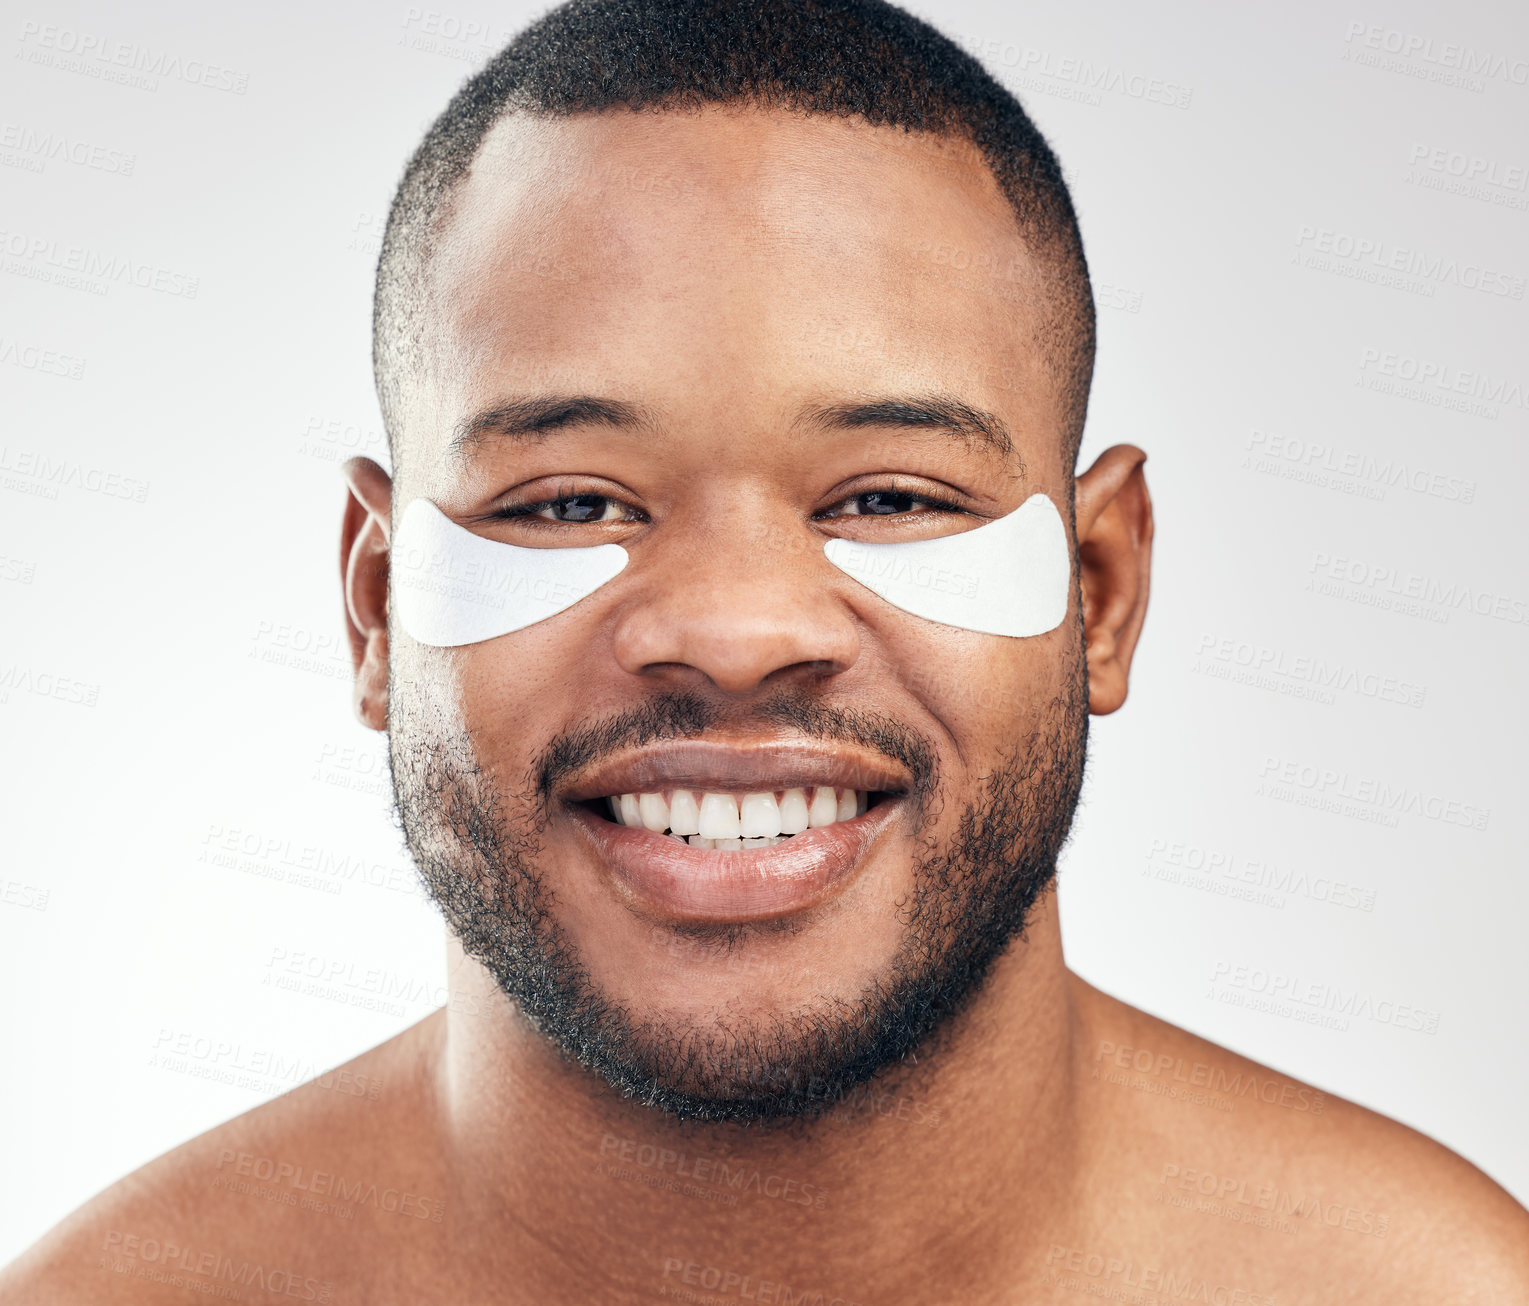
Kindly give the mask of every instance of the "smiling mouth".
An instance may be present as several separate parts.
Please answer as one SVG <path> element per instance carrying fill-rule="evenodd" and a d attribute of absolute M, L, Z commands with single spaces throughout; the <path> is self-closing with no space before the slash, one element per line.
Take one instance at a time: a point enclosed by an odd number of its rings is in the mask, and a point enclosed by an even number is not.
<path fill-rule="evenodd" d="M 700 849 L 731 852 L 747 852 L 789 842 L 799 834 L 852 821 L 893 794 L 824 785 L 738 793 L 728 791 L 679 788 L 605 796 L 584 804 L 594 814 L 620 825 L 645 829 Z"/>
<path fill-rule="evenodd" d="M 674 740 L 614 754 L 555 790 L 601 876 L 624 904 L 647 918 L 674 921 L 755 921 L 806 911 L 842 890 L 888 838 L 918 783 L 906 768 L 860 744 L 777 738 L 762 740 Z"/>

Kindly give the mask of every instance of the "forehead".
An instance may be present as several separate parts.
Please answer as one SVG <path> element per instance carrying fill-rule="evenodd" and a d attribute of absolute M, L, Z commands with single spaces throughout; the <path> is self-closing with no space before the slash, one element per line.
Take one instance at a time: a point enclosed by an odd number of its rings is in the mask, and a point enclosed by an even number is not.
<path fill-rule="evenodd" d="M 433 459 L 444 455 L 457 421 L 505 396 L 529 392 L 592 393 L 632 400 L 683 423 L 747 413 L 762 433 L 773 415 L 858 394 L 937 392 L 1004 414 L 1031 430 L 1054 421 L 1054 398 L 1032 343 L 1040 307 L 1025 287 L 1036 275 L 1008 202 L 976 150 L 957 140 L 843 119 L 728 107 L 689 112 L 613 112 L 561 118 L 510 116 L 492 130 L 442 218 L 428 284 L 435 364 L 418 425 Z"/>

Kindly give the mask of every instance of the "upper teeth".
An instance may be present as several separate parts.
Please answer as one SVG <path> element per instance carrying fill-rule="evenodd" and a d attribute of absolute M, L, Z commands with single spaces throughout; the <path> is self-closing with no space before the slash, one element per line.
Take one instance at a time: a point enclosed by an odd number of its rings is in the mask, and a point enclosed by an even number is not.
<path fill-rule="evenodd" d="M 644 827 L 655 832 L 667 832 L 701 846 L 713 846 L 711 840 L 726 840 L 726 847 L 751 846 L 853 818 L 867 810 L 869 796 L 863 791 L 821 786 L 812 789 L 800 788 L 744 794 L 741 798 L 728 792 L 678 790 L 613 796 L 610 801 L 614 818 L 622 824 Z"/>

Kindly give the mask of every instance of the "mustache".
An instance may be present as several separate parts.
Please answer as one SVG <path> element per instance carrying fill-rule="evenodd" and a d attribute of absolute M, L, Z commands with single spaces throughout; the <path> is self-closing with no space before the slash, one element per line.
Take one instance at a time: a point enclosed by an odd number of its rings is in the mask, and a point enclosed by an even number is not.
<path fill-rule="evenodd" d="M 834 706 L 783 689 L 742 710 L 695 691 L 665 691 L 626 710 L 577 725 L 553 738 L 532 764 L 533 789 L 544 812 L 556 787 L 610 754 L 662 741 L 700 739 L 720 725 L 788 727 L 799 736 L 821 741 L 850 743 L 879 753 L 902 766 L 912 777 L 911 799 L 922 809 L 937 782 L 936 752 L 924 736 L 904 722 L 882 714 Z"/>

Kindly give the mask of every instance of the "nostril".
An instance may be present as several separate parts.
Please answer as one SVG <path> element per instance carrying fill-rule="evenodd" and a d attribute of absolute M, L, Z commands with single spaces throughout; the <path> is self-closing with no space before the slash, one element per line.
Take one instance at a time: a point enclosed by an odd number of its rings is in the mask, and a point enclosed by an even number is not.
<path fill-rule="evenodd" d="M 729 695 L 746 695 L 794 680 L 819 682 L 850 669 L 860 657 L 860 627 L 851 612 L 809 583 L 797 584 L 762 556 L 750 565 L 765 572 L 745 584 L 734 574 L 727 589 L 704 583 L 671 588 L 625 608 L 613 633 L 612 651 L 618 668 L 650 682 L 707 685 Z"/>

